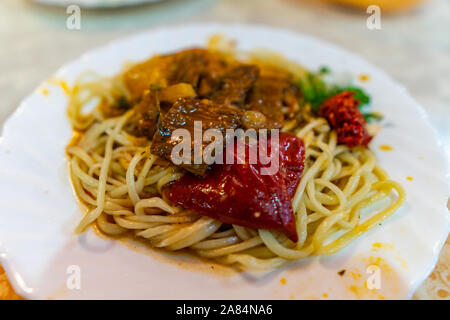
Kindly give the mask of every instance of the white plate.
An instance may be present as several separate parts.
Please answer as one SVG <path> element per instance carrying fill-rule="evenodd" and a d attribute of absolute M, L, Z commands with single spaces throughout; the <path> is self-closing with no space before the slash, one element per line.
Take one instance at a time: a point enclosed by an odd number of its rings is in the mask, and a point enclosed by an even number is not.
<path fill-rule="evenodd" d="M 210 264 L 182 256 L 173 257 L 149 250 L 132 250 L 119 241 L 102 240 L 91 231 L 80 236 L 73 235 L 73 229 L 81 216 L 70 187 L 64 150 L 72 134 L 66 115 L 67 99 L 60 87 L 47 81 L 23 101 L 18 109 L 5 124 L 0 146 L 0 258 L 16 290 L 27 298 L 147 298 L 233 299 L 310 298 L 408 298 L 433 269 L 450 224 L 446 203 L 449 191 L 447 163 L 440 144 L 423 109 L 410 97 L 404 88 L 394 82 L 382 72 L 353 54 L 321 41 L 287 31 L 258 26 L 202 24 L 158 29 L 133 36 L 88 53 L 61 68 L 54 77 L 71 82 L 84 70 L 93 70 L 105 75 L 112 75 L 120 71 L 125 62 L 143 60 L 157 53 L 164 53 L 188 47 L 204 45 L 210 35 L 220 33 L 235 39 L 241 49 L 246 50 L 262 47 L 282 52 L 286 57 L 314 69 L 326 64 L 337 72 L 349 72 L 354 75 L 369 74 L 371 81 L 361 84 L 372 95 L 374 108 L 385 115 L 385 127 L 371 144 L 383 166 L 394 179 L 402 183 L 407 192 L 407 201 L 395 215 L 381 226 L 369 232 L 339 253 L 332 256 L 311 258 L 265 275 L 246 274 L 230 275 L 218 270 L 210 271 Z M 75 275 L 77 270 L 81 271 L 81 290 L 69 289 L 65 283 Z M 368 279 L 375 285 L 374 276 L 380 275 L 381 288 L 368 290 L 363 283 Z M 378 147 L 382 144 L 390 144 L 395 150 L 383 153 Z M 367 267 L 373 263 L 381 268 L 372 275 Z M 344 269 L 346 274 L 339 276 L 337 272 Z M 412 176 L 414 181 L 407 181 L 406 176 Z M 50 92 L 43 95 L 43 88 Z"/>
<path fill-rule="evenodd" d="M 77 5 L 83 8 L 92 8 L 90 9 L 99 8 L 112 8 L 128 6 L 136 5 L 154 2 L 158 2 L 163 0 L 34 0 L 35 2 L 47 5 L 62 6 L 66 7 L 70 5 Z"/>

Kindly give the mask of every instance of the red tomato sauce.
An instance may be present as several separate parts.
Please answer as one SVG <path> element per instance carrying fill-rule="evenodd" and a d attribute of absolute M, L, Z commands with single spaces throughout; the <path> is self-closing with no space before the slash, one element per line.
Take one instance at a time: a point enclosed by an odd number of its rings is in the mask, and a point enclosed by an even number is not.
<path fill-rule="evenodd" d="M 332 128 L 336 130 L 338 137 L 338 143 L 347 145 L 350 148 L 361 146 L 367 147 L 372 138 L 368 133 L 365 126 L 366 122 L 362 114 L 358 109 L 360 102 L 353 98 L 354 93 L 349 91 L 345 91 L 327 99 L 321 106 L 319 110 L 320 115 L 326 118 Z"/>

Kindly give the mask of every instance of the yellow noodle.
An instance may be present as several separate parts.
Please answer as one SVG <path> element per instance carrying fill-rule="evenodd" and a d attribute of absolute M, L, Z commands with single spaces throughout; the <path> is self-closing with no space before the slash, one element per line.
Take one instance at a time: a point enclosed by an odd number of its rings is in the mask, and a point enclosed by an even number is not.
<path fill-rule="evenodd" d="M 150 153 L 150 142 L 143 144 L 124 130 L 133 111 L 106 120 L 97 109 L 86 113 L 87 105 L 94 102 L 112 105 L 118 98 L 131 96 L 121 81 L 121 75 L 111 78 L 100 78 L 90 72 L 81 76 L 69 91 L 68 113 L 73 129 L 82 131 L 82 136 L 67 147 L 72 184 L 78 198 L 87 210 L 75 231 L 82 232 L 90 223 L 96 223 L 100 230 L 106 234 L 116 236 L 129 232 L 148 241 L 152 246 L 169 250 L 179 250 L 187 248 L 201 256 L 226 264 L 235 265 L 241 268 L 268 269 L 278 268 L 293 260 L 301 259 L 309 256 L 331 254 L 339 251 L 362 234 L 375 227 L 394 213 L 405 200 L 404 189 L 397 183 L 390 180 L 388 176 L 377 164 L 377 159 L 372 151 L 362 148 L 349 149 L 343 145 L 338 145 L 336 132 L 330 129 L 326 119 L 305 115 L 306 123 L 295 120 L 285 124 L 284 130 L 292 133 L 303 139 L 306 149 L 305 169 L 292 201 L 299 241 L 294 243 L 278 232 L 265 230 L 255 230 L 236 225 L 227 225 L 215 220 L 172 205 L 163 195 L 165 185 L 182 177 L 182 171 L 173 165 L 158 165 L 158 158 Z M 376 212 L 371 208 L 380 201 L 387 203 L 386 207 Z"/>

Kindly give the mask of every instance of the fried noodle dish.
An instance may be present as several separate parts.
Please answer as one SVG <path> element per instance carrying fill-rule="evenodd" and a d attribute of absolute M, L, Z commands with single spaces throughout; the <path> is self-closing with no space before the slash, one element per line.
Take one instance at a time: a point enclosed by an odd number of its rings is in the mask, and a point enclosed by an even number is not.
<path fill-rule="evenodd" d="M 68 113 L 75 135 L 66 149 L 69 160 L 71 179 L 75 193 L 85 212 L 75 231 L 82 232 L 91 224 L 104 234 L 118 238 L 126 236 L 145 240 L 150 246 L 170 251 L 186 250 L 207 259 L 242 269 L 272 269 L 308 256 L 333 254 L 392 215 L 403 203 L 405 196 L 403 189 L 396 181 L 391 181 L 368 146 L 374 134 L 369 123 L 377 120 L 379 114 L 366 112 L 370 97 L 362 89 L 355 86 L 330 84 L 326 79 L 330 72 L 327 68 L 312 72 L 273 53 L 262 51 L 241 53 L 225 40 L 213 37 L 205 48 L 195 48 L 152 57 L 147 61 L 127 66 L 120 74 L 107 78 L 88 72 L 81 75 L 68 89 L 69 100 Z M 173 137 L 174 130 L 184 129 L 193 134 L 196 120 L 202 122 L 202 130 L 215 129 L 229 142 L 237 138 L 228 134 L 229 130 L 277 130 L 279 170 L 269 175 L 260 173 L 265 163 L 248 160 L 209 164 L 204 161 L 180 164 L 173 159 L 172 152 L 178 142 Z M 210 141 L 205 141 L 193 147 L 204 153 Z M 224 153 L 235 150 L 233 144 L 224 146 Z M 267 141 L 275 138 L 269 133 Z"/>

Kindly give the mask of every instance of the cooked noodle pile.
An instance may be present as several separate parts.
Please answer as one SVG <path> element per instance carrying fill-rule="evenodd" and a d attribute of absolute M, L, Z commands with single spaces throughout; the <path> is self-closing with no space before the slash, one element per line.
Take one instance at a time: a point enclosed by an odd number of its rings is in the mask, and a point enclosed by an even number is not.
<path fill-rule="evenodd" d="M 172 251 L 187 249 L 201 256 L 228 265 L 234 264 L 244 269 L 268 269 L 280 267 L 291 260 L 301 259 L 313 255 L 323 255 L 335 253 L 365 232 L 376 226 L 393 214 L 403 202 L 405 195 L 401 186 L 390 179 L 377 163 L 374 153 L 366 148 L 358 147 L 351 150 L 346 146 L 337 144 L 337 136 L 324 118 L 316 117 L 311 114 L 301 123 L 287 123 L 283 129 L 296 135 L 304 140 L 306 151 L 305 169 L 292 201 L 299 240 L 295 244 L 280 232 L 251 229 L 235 225 L 228 225 L 221 222 L 172 205 L 163 195 L 163 186 L 183 176 L 182 170 L 150 153 L 150 140 L 132 136 L 124 129 L 133 113 L 133 108 L 120 116 L 104 119 L 96 107 L 89 113 L 82 113 L 88 104 L 112 103 L 120 96 L 129 96 L 120 76 L 111 79 L 97 78 L 89 73 L 81 77 L 69 91 L 69 118 L 76 133 L 67 150 L 70 160 L 70 173 L 76 195 L 87 211 L 75 231 L 81 232 L 94 222 L 100 231 L 109 236 L 133 235 L 148 240 L 151 246 Z"/>

